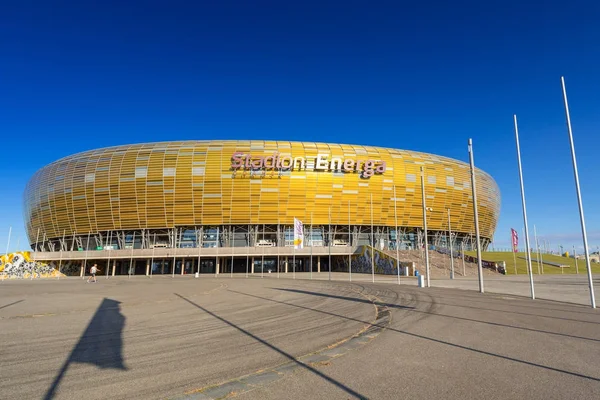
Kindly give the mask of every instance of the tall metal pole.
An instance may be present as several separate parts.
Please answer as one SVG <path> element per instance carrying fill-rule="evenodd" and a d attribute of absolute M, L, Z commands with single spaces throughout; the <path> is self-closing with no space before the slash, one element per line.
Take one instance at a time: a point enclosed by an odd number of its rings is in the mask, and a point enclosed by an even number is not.
<path fill-rule="evenodd" d="M 331 230 L 331 205 L 329 208 L 329 233 L 328 248 L 329 256 L 328 254 L 329 259 L 328 272 L 328 279 L 331 280 L 331 272 L 332 268 L 331 259 L 331 244 L 333 237 L 332 239 Z"/>
<path fill-rule="evenodd" d="M 65 242 L 64 244 L 65 239 L 66 229 L 64 229 L 61 243 L 59 261 L 59 266 L 57 278 L 60 279 L 60 276 L 62 264 L 62 260 L 63 246 L 65 246 Z"/>
<path fill-rule="evenodd" d="M 541 273 L 544 274 L 544 270 L 543 253 L 541 247 L 539 250 L 539 256 L 541 268 Z"/>
<path fill-rule="evenodd" d="M 12 227 L 9 227 L 8 242 L 7 241 L 6 255 L 8 255 L 10 243 L 11 235 L 12 231 Z"/>
<path fill-rule="evenodd" d="M 373 195 L 371 192 L 370 198 L 371 218 L 371 231 L 372 243 L 371 256 L 372 260 L 371 264 L 372 270 L 372 282 L 375 282 L 374 273 L 375 266 L 374 263 L 375 242 L 375 240 L 373 222 Z"/>
<path fill-rule="evenodd" d="M 231 267 L 230 276 L 231 278 L 233 277 L 233 273 L 234 255 L 235 237 L 235 226 L 233 226 L 232 231 L 231 251 Z"/>
<path fill-rule="evenodd" d="M 540 259 L 539 255 L 540 255 L 539 249 L 539 245 L 537 235 L 536 226 L 534 223 L 534 238 L 536 246 L 537 265 L 538 269 L 538 275 L 540 275 Z"/>
<path fill-rule="evenodd" d="M 310 245 L 311 249 L 310 256 L 310 278 L 312 281 L 313 275 L 313 213 L 311 210 L 310 230 Z"/>
<path fill-rule="evenodd" d="M 514 114 L 514 123 L 516 143 L 518 162 L 520 182 L 521 193 L 524 224 L 525 237 L 526 251 L 526 258 L 529 276 L 530 280 L 530 284 L 531 298 L 535 300 L 535 292 L 534 287 L 532 267 L 531 258 L 531 248 L 529 242 L 529 237 L 527 217 L 523 178 L 521 161 L 520 146 L 519 140 L 517 118 Z"/>
<path fill-rule="evenodd" d="M 424 238 L 424 245 L 425 255 L 426 269 L 427 283 L 427 287 L 430 287 L 430 269 L 428 249 L 427 228 L 427 212 L 425 192 L 424 175 L 424 169 L 421 165 L 421 178 L 422 200 L 423 216 Z"/>
<path fill-rule="evenodd" d="M 219 242 L 220 227 L 217 227 L 216 242 L 216 249 L 215 268 L 215 277 L 219 277 L 218 276 L 220 272 L 219 270 L 221 267 L 219 260 L 219 250 L 220 240 Z"/>
<path fill-rule="evenodd" d="M 448 230 L 449 238 L 448 238 L 450 250 L 451 270 L 451 279 L 454 279 L 454 266 L 453 255 L 452 240 L 451 227 L 450 214 L 450 210 L 449 208 L 447 209 L 448 215 Z"/>
<path fill-rule="evenodd" d="M 592 308 L 596 308 L 595 296 L 594 291 L 592 274 L 589 255 L 586 226 L 585 225 L 585 220 L 581 196 L 577 165 L 571 123 L 564 77 L 561 77 L 562 88 L 569 136 L 574 174 L 578 201 L 581 225 L 586 263 L 591 304 Z"/>
<path fill-rule="evenodd" d="M 400 283 L 400 268 L 399 253 L 399 249 L 400 239 L 398 230 L 397 211 L 396 187 L 394 184 L 394 213 L 395 219 L 396 241 L 396 253 L 397 275 L 397 279 L 399 285 Z"/>
<path fill-rule="evenodd" d="M 472 187 L 473 206 L 474 212 L 474 218 L 476 238 L 477 254 L 478 271 L 479 283 L 479 289 L 481 293 L 484 293 L 483 276 L 482 268 L 481 251 L 480 235 L 479 231 L 478 210 L 476 191 L 476 182 L 475 175 L 474 158 L 472 144 L 472 139 L 469 138 L 468 145 L 470 160 L 471 177 Z"/>
<path fill-rule="evenodd" d="M 155 231 L 154 236 L 152 248 L 152 254 L 150 268 L 150 277 L 154 276 L 153 275 L 153 268 L 155 253 L 156 237 L 156 233 Z M 107 273 L 107 280 L 108 278 L 108 271 Z M 198 273 L 199 271 L 199 265 L 198 267 Z M 107 268 L 108 270 L 108 265 Z"/>
<path fill-rule="evenodd" d="M 88 232 L 87 240 L 86 245 L 85 255 L 84 262 L 83 274 L 82 279 L 85 279 L 85 274 L 87 266 L 88 252 L 89 243 L 90 237 L 90 232 Z"/>
<path fill-rule="evenodd" d="M 464 242 L 461 241 L 461 251 L 462 259 L 463 273 L 463 277 L 466 276 L 465 260 L 464 255 Z"/>
<path fill-rule="evenodd" d="M 350 213 L 350 201 L 348 201 L 348 234 L 350 250 L 348 257 L 349 273 L 349 280 L 351 283 L 352 279 L 352 274 L 351 270 L 352 266 L 352 261 L 351 256 L 353 243 L 352 242 L 351 224 Z"/>
<path fill-rule="evenodd" d="M 131 254 L 129 272 L 129 280 L 131 277 L 131 275 L 133 263 L 133 255 L 135 244 L 135 231 L 134 231 L 131 248 Z"/>

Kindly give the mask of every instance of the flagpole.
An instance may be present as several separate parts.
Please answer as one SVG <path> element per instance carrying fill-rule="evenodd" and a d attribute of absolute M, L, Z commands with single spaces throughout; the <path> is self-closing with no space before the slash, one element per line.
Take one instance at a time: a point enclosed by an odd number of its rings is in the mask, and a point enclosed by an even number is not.
<path fill-rule="evenodd" d="M 400 283 L 400 271 L 399 250 L 399 244 L 400 240 L 398 231 L 397 210 L 397 209 L 396 186 L 394 184 L 394 215 L 395 219 L 396 241 L 396 255 L 397 275 L 397 279 L 399 285 Z"/>
<path fill-rule="evenodd" d="M 375 242 L 374 230 L 373 223 L 373 195 L 371 192 L 370 198 L 371 218 L 371 232 L 372 242 L 371 257 L 372 261 L 371 265 L 372 269 L 372 282 L 375 282 L 375 276 L 374 271 L 375 267 L 374 262 Z"/>
<path fill-rule="evenodd" d="M 592 274 L 589 256 L 588 244 L 586 227 L 581 195 L 575 151 L 568 103 L 564 77 L 561 77 L 562 88 L 564 101 L 565 110 L 571 149 L 572 161 L 578 201 L 582 233 L 583 237 L 584 251 L 586 261 L 590 298 L 592 308 L 596 308 L 595 296 L 594 291 Z"/>
<path fill-rule="evenodd" d="M 518 161 L 519 172 L 521 193 L 525 235 L 526 252 L 527 264 L 530 281 L 531 298 L 535 300 L 535 295 L 532 269 L 528 227 L 525 196 L 522 170 L 520 148 L 518 132 L 517 118 L 514 114 L 514 122 L 516 142 Z"/>

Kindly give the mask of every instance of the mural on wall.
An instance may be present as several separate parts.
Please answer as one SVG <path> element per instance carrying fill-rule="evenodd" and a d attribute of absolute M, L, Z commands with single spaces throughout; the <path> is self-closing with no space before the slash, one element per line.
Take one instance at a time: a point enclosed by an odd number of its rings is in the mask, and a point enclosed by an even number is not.
<path fill-rule="evenodd" d="M 375 249 L 370 246 L 359 246 L 359 251 L 351 256 L 352 270 L 353 273 L 371 273 L 372 251 L 374 251 L 373 255 L 376 274 L 393 275 L 397 275 L 396 260 L 395 258 L 377 249 Z M 332 271 L 348 271 L 348 257 L 336 257 Z M 405 267 L 408 267 L 408 275 L 414 275 L 414 266 L 412 262 L 405 262 L 401 261 L 400 264 L 401 269 L 400 274 L 404 276 L 404 271 Z"/>
<path fill-rule="evenodd" d="M 0 276 L 4 279 L 16 279 L 39 278 L 54 278 L 66 275 L 58 271 L 53 263 L 49 264 L 32 260 L 30 256 L 30 252 L 15 252 L 0 256 Z"/>

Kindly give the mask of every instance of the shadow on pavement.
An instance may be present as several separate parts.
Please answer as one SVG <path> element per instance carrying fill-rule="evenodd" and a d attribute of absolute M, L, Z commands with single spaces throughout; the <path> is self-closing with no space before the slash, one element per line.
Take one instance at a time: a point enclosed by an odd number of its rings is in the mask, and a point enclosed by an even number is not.
<path fill-rule="evenodd" d="M 0 309 L 2 309 L 19 303 L 24 301 L 23 299 L 21 300 L 19 300 L 12 303 L 10 303 L 0 307 Z"/>
<path fill-rule="evenodd" d="M 489 325 L 509 328 L 553 335 L 577 339 L 600 342 L 600 339 L 591 338 L 572 335 L 536 329 L 504 324 L 493 322 L 479 320 L 433 312 L 418 310 L 414 309 L 414 307 L 408 307 L 384 303 L 376 303 L 377 304 L 382 304 L 389 308 L 406 309 L 413 312 L 461 320 Z M 292 289 L 286 289 L 276 288 L 276 290 L 306 294 L 317 296 L 328 297 L 358 302 L 367 302 L 367 301 L 350 297 L 339 296 L 307 291 Z M 444 303 L 435 303 L 439 305 Z"/>
<path fill-rule="evenodd" d="M 500 358 L 518 363 L 545 369 L 570 375 L 595 381 L 600 382 L 600 379 L 590 376 L 564 370 L 527 361 L 465 346 L 426 336 L 413 333 L 388 326 L 384 327 L 376 324 L 371 325 L 384 328 L 384 329 L 417 338 L 477 353 Z M 368 324 L 369 322 L 329 312 L 279 301 L 232 290 L 229 291 L 240 294 L 294 307 L 300 308 L 328 315 Z M 318 296 L 329 297 L 354 301 L 362 302 L 362 300 L 353 298 L 300 290 L 286 289 L 274 289 L 276 290 L 289 291 Z M 428 314 L 435 316 L 447 317 L 448 316 L 433 313 L 429 313 L 422 311 L 407 309 L 406 312 L 416 312 Z M 504 326 L 510 328 L 533 330 L 528 328 L 520 328 L 507 325 L 497 324 L 492 324 Z M 574 338 L 594 341 L 597 339 L 582 338 L 569 336 Z M 549 332 L 543 332 L 557 335 L 570 336 Z M 484 321 L 470 320 L 469 321 L 485 323 Z"/>
<path fill-rule="evenodd" d="M 320 377 L 344 391 L 348 394 L 359 399 L 367 399 L 367 397 L 360 394 L 316 369 L 296 359 L 296 358 L 248 331 L 221 317 L 181 295 L 174 293 L 178 297 L 208 314 L 241 332 L 289 359 L 290 360 L 297 363 L 300 366 Z"/>
<path fill-rule="evenodd" d="M 296 289 L 276 288 L 269 288 L 271 289 L 302 294 L 306 294 L 310 295 L 319 296 L 338 299 L 343 300 L 347 300 L 367 304 L 374 304 L 384 306 L 391 309 L 410 310 L 415 308 L 411 306 L 405 306 L 397 304 L 383 302 L 381 301 L 376 301 L 372 302 L 371 300 L 342 296 L 308 291 Z"/>
<path fill-rule="evenodd" d="M 75 362 L 95 365 L 100 368 L 109 369 L 127 370 L 122 356 L 123 346 L 122 333 L 125 323 L 125 318 L 120 311 L 120 302 L 115 300 L 104 298 L 79 340 L 64 363 L 44 397 L 45 400 L 49 400 L 54 397 L 62 379 L 71 363 Z"/>
<path fill-rule="evenodd" d="M 519 312 L 511 310 L 504 310 L 495 308 L 479 307 L 465 305 L 461 304 L 457 304 L 448 302 L 437 302 L 438 305 L 445 305 L 450 307 L 465 308 L 477 310 L 521 315 L 560 320 L 570 321 L 589 324 L 600 324 L 600 322 L 571 318 L 559 317 L 551 315 L 536 314 L 534 313 Z M 556 310 L 538 307 L 536 308 L 543 311 L 556 312 L 558 311 L 563 312 L 570 312 L 572 311 L 560 310 Z M 440 296 L 436 296 L 436 299 L 456 300 L 455 298 L 451 298 Z M 584 313 L 590 315 L 597 315 L 597 313 Z M 579 306 L 577 305 L 573 304 L 573 306 Z M 518 307 L 521 307 L 520 303 Z"/>

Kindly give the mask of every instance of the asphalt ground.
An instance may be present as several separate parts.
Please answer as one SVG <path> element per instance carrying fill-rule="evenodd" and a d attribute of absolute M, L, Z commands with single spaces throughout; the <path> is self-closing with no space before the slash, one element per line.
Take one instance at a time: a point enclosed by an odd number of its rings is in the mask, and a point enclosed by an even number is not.
<path fill-rule="evenodd" d="M 582 305 L 531 299 L 519 296 L 434 287 L 426 289 L 404 284 L 292 279 L 201 276 L 200 280 L 189 277 L 120 277 L 88 284 L 76 278 L 47 281 L 4 281 L 0 287 L 0 325 L 3 333 L 0 343 L 1 399 L 165 399 L 209 399 L 234 394 L 241 399 L 356 398 L 389 399 L 408 398 L 485 399 L 557 398 L 600 399 L 600 312 Z"/>

